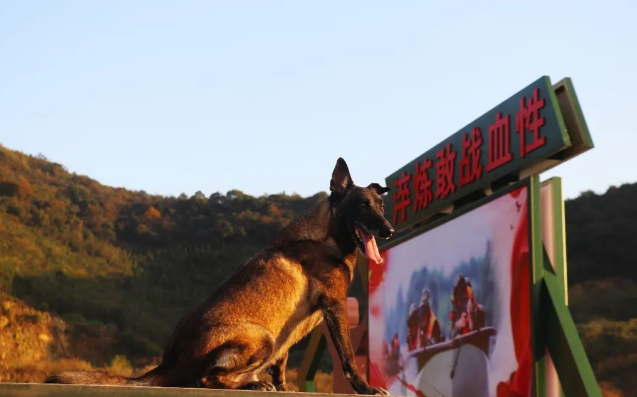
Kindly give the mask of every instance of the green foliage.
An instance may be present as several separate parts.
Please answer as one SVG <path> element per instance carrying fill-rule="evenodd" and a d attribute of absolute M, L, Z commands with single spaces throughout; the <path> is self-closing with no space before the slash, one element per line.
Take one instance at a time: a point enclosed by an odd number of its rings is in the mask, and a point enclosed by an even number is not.
<path fill-rule="evenodd" d="M 115 355 L 111 361 L 109 368 L 109 373 L 116 374 L 126 374 L 126 375 L 131 373 L 133 369 L 131 364 L 129 360 L 125 356 L 119 355 Z"/>
<path fill-rule="evenodd" d="M 578 325 L 578 329 L 597 376 L 599 380 L 607 381 L 627 392 L 626 396 L 637 390 L 637 379 L 633 376 L 626 375 L 637 373 L 637 317 L 627 321 L 615 321 L 604 319 L 593 320 L 584 324 Z"/>
<path fill-rule="evenodd" d="M 634 269 L 637 259 L 637 205 L 637 184 L 626 184 L 619 187 L 611 187 L 603 196 L 587 191 L 576 199 L 567 201 L 565 205 L 568 258 L 569 305 L 593 368 L 599 381 L 607 388 L 618 387 L 625 396 L 637 394 L 637 378 L 625 375 L 637 372 L 637 273 Z"/>
<path fill-rule="evenodd" d="M 626 184 L 619 187 L 611 187 L 603 196 L 590 192 L 585 192 L 579 198 L 565 202 L 566 232 L 569 267 L 569 284 L 574 284 L 586 280 L 614 277 L 628 277 L 637 282 L 637 273 L 634 269 L 637 259 L 637 208 L 635 204 L 637 197 L 637 184 Z"/>
<path fill-rule="evenodd" d="M 0 181 L 0 195 L 5 196 L 14 196 L 18 194 L 19 188 L 19 184 L 11 181 Z"/>
<path fill-rule="evenodd" d="M 627 321 L 637 316 L 637 281 L 624 278 L 615 277 L 606 279 L 585 281 L 575 285 L 569 289 L 569 295 L 571 310 L 573 317 L 577 323 L 583 323 L 594 320 L 600 317 L 606 318 L 610 320 Z"/>

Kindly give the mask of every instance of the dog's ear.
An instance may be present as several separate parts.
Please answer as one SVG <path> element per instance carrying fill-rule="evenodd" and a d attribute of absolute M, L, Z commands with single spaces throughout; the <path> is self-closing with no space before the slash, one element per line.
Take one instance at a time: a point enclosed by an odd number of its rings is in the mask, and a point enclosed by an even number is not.
<path fill-rule="evenodd" d="M 353 183 L 352 179 L 350 175 L 348 167 L 345 161 L 341 158 L 339 158 L 334 169 L 330 183 L 330 191 L 335 192 L 343 192 L 352 187 Z"/>
<path fill-rule="evenodd" d="M 371 183 L 367 188 L 374 190 L 377 194 L 381 195 L 391 190 L 391 188 L 387 187 L 383 187 L 377 183 Z"/>

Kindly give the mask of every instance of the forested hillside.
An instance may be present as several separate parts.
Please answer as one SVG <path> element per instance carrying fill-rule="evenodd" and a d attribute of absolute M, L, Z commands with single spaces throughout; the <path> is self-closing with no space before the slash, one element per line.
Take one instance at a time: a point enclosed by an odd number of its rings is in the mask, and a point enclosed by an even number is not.
<path fill-rule="evenodd" d="M 626 375 L 637 373 L 637 184 L 626 184 L 619 187 L 611 187 L 603 196 L 590 192 L 585 192 L 575 200 L 567 201 L 565 206 L 570 307 L 598 379 L 608 382 L 622 390 L 625 396 L 637 395 L 637 378 Z"/>
<path fill-rule="evenodd" d="M 268 244 L 282 227 L 326 196 L 323 192 L 307 198 L 283 194 L 253 197 L 236 190 L 223 194 L 165 197 L 104 186 L 87 177 L 69 173 L 63 166 L 39 157 L 27 156 L 0 146 L 0 315 L 0 345 L 4 351 L 0 361 L 0 380 L 38 380 L 42 373 L 67 366 L 103 366 L 114 370 L 147 365 L 159 357 L 164 343 L 178 320 L 227 278 L 251 255 Z M 623 376 L 637 370 L 637 184 L 610 188 L 604 196 L 588 193 L 566 203 L 567 238 L 571 308 L 599 378 L 626 393 L 637 390 L 636 378 Z M 41 363 L 49 359 L 53 366 L 43 367 Z"/>
<path fill-rule="evenodd" d="M 56 314 L 65 321 L 70 353 L 97 365 L 106 365 L 117 355 L 124 355 L 136 366 L 141 366 L 158 357 L 167 338 L 178 320 L 233 273 L 247 258 L 268 244 L 282 227 L 326 196 L 323 192 L 307 198 L 286 194 L 252 197 L 235 190 L 224 194 L 216 193 L 207 198 L 199 192 L 191 197 L 161 197 L 104 186 L 89 178 L 69 173 L 60 165 L 0 147 L 0 289 L 39 310 Z"/>

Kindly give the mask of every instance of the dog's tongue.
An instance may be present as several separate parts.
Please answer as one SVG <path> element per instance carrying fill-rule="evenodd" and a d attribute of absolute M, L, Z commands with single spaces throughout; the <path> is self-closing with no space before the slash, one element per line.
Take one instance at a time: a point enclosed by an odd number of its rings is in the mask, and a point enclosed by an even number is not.
<path fill-rule="evenodd" d="M 378 264 L 382 263 L 382 258 L 379 252 L 375 239 L 373 235 L 368 234 L 359 227 L 357 227 L 359 234 L 362 238 L 364 243 L 365 249 L 365 256 L 369 259 L 374 260 Z"/>

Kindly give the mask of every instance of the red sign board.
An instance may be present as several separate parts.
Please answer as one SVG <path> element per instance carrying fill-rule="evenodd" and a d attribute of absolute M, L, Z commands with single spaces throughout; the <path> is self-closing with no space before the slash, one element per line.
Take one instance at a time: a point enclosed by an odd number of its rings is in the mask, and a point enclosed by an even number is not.
<path fill-rule="evenodd" d="M 392 187 L 387 203 L 389 216 L 397 230 L 402 230 L 419 222 L 449 206 L 461 198 L 479 190 L 490 187 L 495 182 L 514 175 L 540 161 L 548 158 L 571 144 L 554 90 L 548 77 L 544 76 L 531 84 L 389 176 L 386 180 L 388 186 Z"/>

